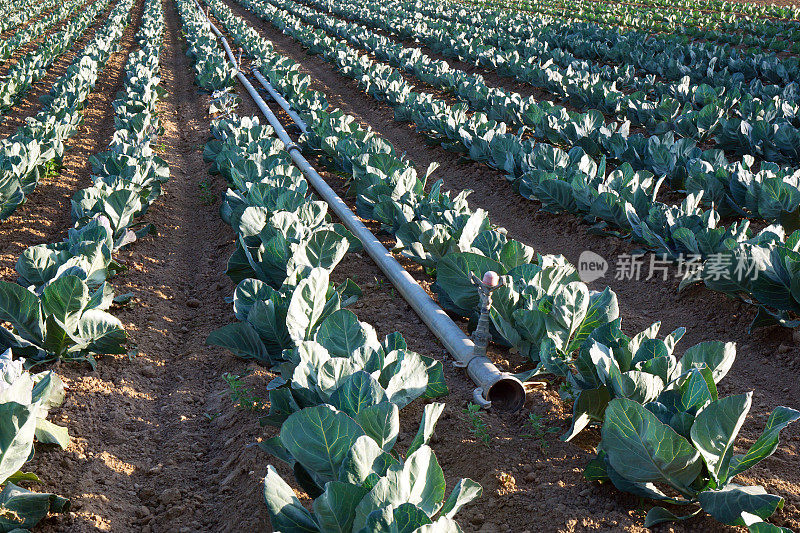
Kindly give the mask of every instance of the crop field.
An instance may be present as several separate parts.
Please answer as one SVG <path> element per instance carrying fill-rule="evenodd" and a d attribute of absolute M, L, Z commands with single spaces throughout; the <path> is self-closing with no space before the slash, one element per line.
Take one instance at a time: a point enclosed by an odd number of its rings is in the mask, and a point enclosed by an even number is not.
<path fill-rule="evenodd" d="M 516 533 L 606 531 L 800 533 L 800 6 L 779 1 L 649 0 L 0 0 L 0 532 L 123 532 Z"/>

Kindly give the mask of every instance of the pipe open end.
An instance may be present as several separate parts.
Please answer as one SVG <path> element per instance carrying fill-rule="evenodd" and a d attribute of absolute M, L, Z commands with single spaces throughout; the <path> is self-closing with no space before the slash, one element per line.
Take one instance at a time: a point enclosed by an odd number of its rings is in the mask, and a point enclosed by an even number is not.
<path fill-rule="evenodd" d="M 521 381 L 514 377 L 510 376 L 505 376 L 492 384 L 486 394 L 493 408 L 504 411 L 516 412 L 520 410 L 524 404 L 526 395 L 524 387 Z"/>

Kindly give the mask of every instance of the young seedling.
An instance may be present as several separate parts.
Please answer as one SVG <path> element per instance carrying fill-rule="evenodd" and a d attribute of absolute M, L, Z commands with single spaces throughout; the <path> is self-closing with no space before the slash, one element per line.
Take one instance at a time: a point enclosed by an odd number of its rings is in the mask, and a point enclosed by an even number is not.
<path fill-rule="evenodd" d="M 251 411 L 259 411 L 265 409 L 265 401 L 257 395 L 243 383 L 242 378 L 247 376 L 241 376 L 230 373 L 224 373 L 223 378 L 228 385 L 231 399 L 236 406 L 241 409 Z"/>
<path fill-rule="evenodd" d="M 44 164 L 44 180 L 51 180 L 56 178 L 61 170 L 61 164 L 55 160 L 51 160 Z"/>
<path fill-rule="evenodd" d="M 487 425 L 480 415 L 481 406 L 470 402 L 466 408 L 463 411 L 471 425 L 470 431 L 477 440 L 487 447 L 489 447 L 491 439 Z"/>
<path fill-rule="evenodd" d="M 566 382 L 562 382 L 559 386 L 558 390 L 560 398 L 564 401 L 570 401 L 574 400 L 572 387 Z"/>
<path fill-rule="evenodd" d="M 528 438 L 533 439 L 538 443 L 541 450 L 545 451 L 549 448 L 549 444 L 546 439 L 548 435 L 559 432 L 558 428 L 545 426 L 543 420 L 544 416 L 533 413 L 530 413 L 527 421 L 530 432 L 522 435 L 523 438 Z"/>
<path fill-rule="evenodd" d="M 204 205 L 212 205 L 215 200 L 215 196 L 210 184 L 207 180 L 203 180 L 198 184 L 200 199 Z"/>

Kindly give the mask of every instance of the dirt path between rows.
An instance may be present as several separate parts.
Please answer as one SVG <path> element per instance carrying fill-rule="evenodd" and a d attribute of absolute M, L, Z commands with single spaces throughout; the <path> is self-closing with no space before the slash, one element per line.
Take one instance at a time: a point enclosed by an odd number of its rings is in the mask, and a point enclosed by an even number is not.
<path fill-rule="evenodd" d="M 53 419 L 68 426 L 74 440 L 68 451 L 41 451 L 31 466 L 46 480 L 36 490 L 51 490 L 72 498 L 73 510 L 66 515 L 47 518 L 43 531 L 93 532 L 98 531 L 129 532 L 257 531 L 258 480 L 253 477 L 251 502 L 240 506 L 242 495 L 231 491 L 235 475 L 260 477 L 264 473 L 248 467 L 257 449 L 244 447 L 254 441 L 259 426 L 254 418 L 247 424 L 228 398 L 227 386 L 221 377 L 222 371 L 245 373 L 247 365 L 203 345 L 212 329 L 231 320 L 229 305 L 223 301 L 233 288 L 221 278 L 234 237 L 216 213 L 218 206 L 205 203 L 198 184 L 206 178 L 207 166 L 202 158 L 202 146 L 208 136 L 207 97 L 199 94 L 193 83 L 192 65 L 181 39 L 180 21 L 172 1 L 165 0 L 166 34 L 161 58 L 163 86 L 169 93 L 161 104 L 164 151 L 173 178 L 165 185 L 165 195 L 154 204 L 146 217 L 158 226 L 159 236 L 146 238 L 118 257 L 131 269 L 113 281 L 116 292 L 135 294 L 129 307 L 115 312 L 130 334 L 133 351 L 127 356 L 101 358 L 96 373 L 77 366 L 63 366 L 58 370 L 69 387 L 66 402 Z M 215 193 L 224 188 L 220 180 L 210 180 Z"/>

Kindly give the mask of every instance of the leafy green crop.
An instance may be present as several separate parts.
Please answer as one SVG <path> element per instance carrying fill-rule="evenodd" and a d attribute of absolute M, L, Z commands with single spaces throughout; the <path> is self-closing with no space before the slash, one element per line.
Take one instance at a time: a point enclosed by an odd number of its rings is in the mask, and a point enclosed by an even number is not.
<path fill-rule="evenodd" d="M 293 350 L 284 352 L 287 362 L 279 366 L 280 375 L 270 386 L 271 411 L 264 421 L 279 426 L 288 414 L 307 406 L 328 403 L 346 411 L 348 406 L 342 403 L 350 400 L 342 396 L 343 391 L 358 392 L 360 405 L 366 406 L 386 400 L 402 408 L 418 397 L 433 398 L 445 395 L 448 391 L 444 381 L 442 363 L 409 350 L 401 334 L 393 333 L 380 343 L 372 326 L 358 320 L 352 312 L 343 309 L 334 312 L 322 321 L 313 340 L 300 342 Z"/>
<path fill-rule="evenodd" d="M 16 266 L 20 284 L 39 290 L 52 280 L 66 273 L 76 275 L 85 281 L 89 287 L 96 288 L 122 267 L 112 259 L 112 254 L 119 248 L 120 242 L 115 243 L 113 232 L 107 219 L 103 215 L 98 215 L 81 228 L 70 228 L 67 238 L 61 242 L 38 245 L 28 247 L 18 259 Z"/>
<path fill-rule="evenodd" d="M 777 447 L 779 432 L 800 417 L 800 412 L 780 406 L 770 415 L 763 433 L 745 454 L 733 454 L 736 437 L 750 409 L 752 392 L 718 399 L 715 387 L 701 387 L 699 391 L 692 385 L 687 385 L 671 395 L 681 408 L 691 402 L 696 413 L 683 412 L 679 423 L 664 421 L 662 407 L 653 408 L 625 398 L 615 398 L 608 405 L 602 430 L 599 457 L 590 464 L 586 473 L 590 479 L 610 480 L 617 488 L 641 496 L 676 505 L 690 505 L 689 515 L 680 517 L 662 507 L 655 507 L 648 512 L 645 528 L 663 522 L 685 519 L 694 515 L 698 506 L 724 524 L 746 526 L 751 531 L 782 531 L 782 529 L 764 522 L 777 508 L 783 507 L 783 498 L 768 494 L 761 486 L 742 486 L 732 482 L 733 478 L 772 454 Z M 680 497 L 669 497 L 657 485 L 668 486 L 679 493 Z"/>
<path fill-rule="evenodd" d="M 674 449 L 690 452 L 702 424 L 713 417 L 703 411 L 718 408 L 716 384 L 730 368 L 735 352 L 732 345 L 707 342 L 688 349 L 680 359 L 672 354 L 683 329 L 657 339 L 658 323 L 630 338 L 621 332 L 617 299 L 611 290 L 591 291 L 578 278 L 574 268 L 558 256 L 541 256 L 492 227 L 483 213 L 470 211 L 464 194 L 452 200 L 438 181 L 425 193 L 429 172 L 423 178 L 384 140 L 339 110 L 324 110 L 325 97 L 308 88 L 307 78 L 297 75 L 297 64 L 280 56 L 221 2 L 211 0 L 210 8 L 240 46 L 263 66 L 270 80 L 309 124 L 305 147 L 327 155 L 340 171 L 353 176 L 350 185 L 360 215 L 375 220 L 398 238 L 398 250 L 437 273 L 436 291 L 442 306 L 465 317 L 473 316 L 478 297 L 467 276 L 496 270 L 507 284 L 496 292 L 491 316 L 495 339 L 509 343 L 539 363 L 533 372 L 548 372 L 567 377 L 577 416 L 568 438 L 591 422 L 602 422 L 603 442 L 658 451 L 660 435 L 678 435 Z M 608 224 L 620 227 L 665 252 L 708 254 L 782 241 L 773 226 L 752 238 L 746 223 L 720 228 L 717 209 L 702 210 L 700 190 L 678 206 L 655 202 L 662 179 L 630 163 L 607 173 L 605 160 L 595 161 L 586 152 L 595 149 L 589 144 L 566 152 L 557 147 L 523 141 L 487 115 L 469 114 L 464 105 L 450 106 L 427 95 L 413 92 L 398 71 L 353 51 L 344 42 L 307 27 L 304 21 L 315 21 L 339 35 L 345 26 L 288 0 L 244 0 L 245 5 L 360 82 L 366 92 L 393 105 L 400 120 L 409 119 L 447 148 L 467 151 L 472 159 L 486 161 L 514 176 L 519 189 L 543 187 L 554 210 L 570 205 Z M 300 331 L 278 358 L 268 360 L 281 375 L 270 384 L 273 410 L 264 422 L 282 424 L 281 435 L 261 445 L 291 465 L 298 484 L 315 499 L 314 512 L 306 511 L 270 469 L 264 491 L 274 524 L 323 531 L 324 505 L 333 498 L 346 453 L 365 435 L 375 443 L 372 464 L 394 444 L 393 414 L 387 414 L 378 430 L 362 427 L 360 405 L 394 414 L 389 388 L 375 336 L 348 311 L 338 309 L 319 322 L 326 301 L 320 288 Z M 683 494 L 681 504 L 700 506 L 725 523 L 760 523 L 781 503 L 767 495 L 755 504 L 736 503 L 745 514 L 725 517 L 720 508 L 737 509 L 729 500 L 718 506 L 709 501 L 727 499 L 733 475 L 712 478 L 698 451 L 676 482 L 623 476 L 607 458 L 604 443 L 599 458 L 587 470 L 587 478 L 613 480 L 620 489 L 651 497 L 660 493 L 654 483 L 665 483 Z M 248 123 L 239 147 L 219 159 L 225 140 L 217 131 L 206 152 L 231 185 L 223 212 L 235 228 L 252 202 L 263 202 L 269 213 L 286 208 L 257 188 L 260 182 L 280 184 L 276 195 L 307 193 L 305 181 L 282 169 L 278 153 L 257 157 L 270 163 L 245 166 L 246 152 L 241 144 L 262 145 L 256 123 Z M 629 146 L 608 145 L 623 152 L 630 149 L 662 176 L 676 171 L 679 181 L 688 177 L 689 160 L 699 157 L 693 144 L 664 132 L 657 140 L 628 136 Z M 665 426 L 650 436 L 614 441 L 608 420 L 617 415 L 621 404 L 644 413 L 650 427 Z M 724 96 L 711 86 L 685 91 L 682 80 L 676 94 L 703 107 Z M 571 126 L 553 125 L 553 132 L 575 142 L 591 129 L 596 115 L 588 114 Z M 335 339 L 349 339 L 338 359 L 326 345 L 327 321 L 337 322 Z M 582 97 L 611 106 L 613 91 L 584 86 Z M 778 408 L 768 433 L 776 438 L 780 426 L 794 417 L 790 409 Z M 697 122 L 708 134 L 717 127 L 712 107 Z M 356 518 L 343 529 L 359 531 L 364 516 L 342 507 L 339 514 Z M 341 488 L 355 507 L 362 505 L 364 492 Z M 239 320 L 248 321 L 254 308 L 243 298 Z M 677 113 L 681 108 L 667 101 L 657 113 Z M 310 434 L 327 431 L 343 436 L 342 442 Z M 420 75 L 447 77 L 447 71 L 419 70 Z M 672 72 L 682 69 L 677 59 L 666 66 Z M 418 395 L 422 382 L 405 390 Z M 670 518 L 657 510 L 651 520 Z M 620 459 L 631 449 L 608 454 Z M 758 494 L 761 489 L 745 489 L 743 493 Z M 708 153 L 712 166 L 721 160 Z M 373 480 L 381 479 L 383 462 Z M 384 14 L 399 5 L 391 1 Z M 720 190 L 734 190 L 731 181 Z M 773 526 L 757 524 L 755 531 Z M 766 61 L 765 77 L 773 64 Z"/>
<path fill-rule="evenodd" d="M 36 187 L 40 179 L 62 156 L 65 150 L 65 141 L 76 133 L 80 123 L 83 104 L 95 85 L 100 71 L 110 57 L 118 48 L 120 39 L 130 19 L 127 0 L 113 8 L 104 24 L 99 28 L 93 39 L 68 67 L 64 75 L 54 82 L 49 93 L 41 96 L 43 107 L 35 116 L 30 118 L 9 138 L 0 140 L 0 220 L 7 219 Z M 30 76 L 43 74 L 45 70 L 41 67 L 62 53 L 93 21 L 109 4 L 103 0 L 88 7 L 72 19 L 64 29 L 43 42 L 40 50 L 35 50 L 27 56 L 31 62 L 26 68 L 34 68 L 16 82 L 8 84 L 8 90 L 15 94 Z M 22 63 L 19 68 L 24 70 Z"/>
<path fill-rule="evenodd" d="M 70 442 L 67 429 L 56 425 L 46 419 L 49 409 L 61 405 L 65 394 L 63 382 L 52 372 L 44 372 L 33 375 L 24 370 L 20 360 L 13 361 L 11 351 L 6 350 L 0 357 L 0 417 L 4 422 L 0 430 L 0 484 L 5 485 L 0 495 L 0 505 L 4 509 L 0 530 L 9 531 L 15 528 L 31 528 L 49 512 L 68 512 L 69 501 L 54 494 L 31 492 L 19 486 L 23 482 L 38 481 L 37 475 L 20 470 L 33 454 L 34 439 L 44 444 L 57 444 L 65 449 Z"/>
<path fill-rule="evenodd" d="M 98 354 L 125 354 L 124 344 L 127 336 L 120 321 L 105 311 L 112 304 L 113 292 L 104 284 L 92 292 L 81 277 L 65 273 L 45 286 L 40 295 L 14 283 L 0 282 L 0 320 L 11 323 L 11 330 L 0 326 L 0 349 L 11 349 L 14 355 L 28 359 L 28 364 L 41 363 L 60 359 L 75 360 L 85 360 L 94 366 L 94 356 Z"/>
<path fill-rule="evenodd" d="M 312 511 L 306 510 L 295 496 L 292 490 L 270 465 L 264 484 L 264 493 L 274 529 L 290 532 L 301 531 L 351 531 L 358 532 L 403 530 L 418 531 L 424 526 L 433 524 L 437 531 L 456 532 L 461 530 L 452 519 L 459 509 L 482 493 L 480 485 L 469 479 L 461 479 L 447 498 L 444 474 L 434 454 L 427 444 L 443 408 L 442 404 L 430 404 L 425 407 L 422 423 L 403 460 L 394 448 L 399 430 L 396 405 L 384 402 L 356 412 L 339 410 L 329 405 L 307 408 L 290 415 L 282 426 L 279 436 L 264 443 L 264 447 L 292 466 L 298 483 L 315 498 Z M 386 426 L 383 420 L 387 416 L 396 422 Z M 378 419 L 381 432 L 376 434 L 373 429 Z"/>
<path fill-rule="evenodd" d="M 238 234 L 239 248 L 229 262 L 228 275 L 239 281 L 232 301 L 237 321 L 211 333 L 206 343 L 225 347 L 241 358 L 254 358 L 280 375 L 268 384 L 270 411 L 261 421 L 281 427 L 279 436 L 261 443 L 261 447 L 290 464 L 298 484 L 315 498 L 312 512 L 305 509 L 270 465 L 264 484 L 264 493 L 273 528 L 288 531 L 373 531 L 377 528 L 418 528 L 435 523 L 442 531 L 461 531 L 452 518 L 459 508 L 481 494 L 478 484 L 463 479 L 445 501 L 444 474 L 427 444 L 444 405 L 426 404 L 420 429 L 407 452 L 406 461 L 394 448 L 399 436 L 399 410 L 418 398 L 434 398 L 447 394 L 442 363 L 409 350 L 403 336 L 396 332 L 380 340 L 373 328 L 342 307 L 356 300 L 361 292 L 350 280 L 335 288 L 329 281 L 329 273 L 354 244 L 327 221 L 325 205 L 307 198 L 308 184 L 279 150 L 283 147 L 272 138 L 273 129 L 260 126 L 258 120 L 231 116 L 215 121 L 212 131 L 216 138 L 207 144 L 204 155 L 229 182 L 220 215 Z"/>
<path fill-rule="evenodd" d="M 189 2 L 176 2 L 185 30 L 185 37 L 189 45 L 189 54 L 194 60 L 195 81 L 201 88 L 210 92 L 228 87 L 233 84 L 235 73 L 232 65 L 221 51 L 216 37 L 211 31 L 210 26 L 203 15 L 197 11 L 194 4 Z"/>
<path fill-rule="evenodd" d="M 155 108 L 159 97 L 158 57 L 164 31 L 163 10 L 159 0 L 146 0 L 137 38 L 141 46 L 128 57 L 124 87 L 114 102 L 116 131 L 107 152 L 91 157 L 94 186 L 77 192 L 73 200 L 74 224 L 63 241 L 28 247 L 15 264 L 20 283 L 0 282 L 0 373 L 0 478 L 1 531 L 19 531 L 31 528 L 50 512 L 67 512 L 70 502 L 54 494 L 31 492 L 19 485 L 39 480 L 35 474 L 20 470 L 33 454 L 34 439 L 41 444 L 57 444 L 65 449 L 69 442 L 68 430 L 46 420 L 48 410 L 61 404 L 65 395 L 62 382 L 52 371 L 31 375 L 23 369 L 55 360 L 87 361 L 94 367 L 96 355 L 125 353 L 126 333 L 120 321 L 107 312 L 115 299 L 107 280 L 123 267 L 112 258 L 116 252 L 136 239 L 134 218 L 143 215 L 148 205 L 161 194 L 160 184 L 170 176 L 165 162 L 153 156 L 150 143 L 160 130 Z M 53 170 L 64 151 L 64 142 L 77 131 L 82 108 L 109 57 L 119 49 L 120 40 L 131 18 L 132 0 L 117 2 L 66 72 L 41 99 L 45 107 L 10 138 L 0 142 L 0 219 L 8 216 L 34 188 L 40 176 Z M 98 1 L 67 25 L 64 31 L 74 40 L 82 31 L 76 24 L 87 26 L 109 3 Z M 54 41 L 42 46 L 57 50 L 65 43 Z M 54 13 L 74 9 L 76 3 L 68 3 Z"/>

